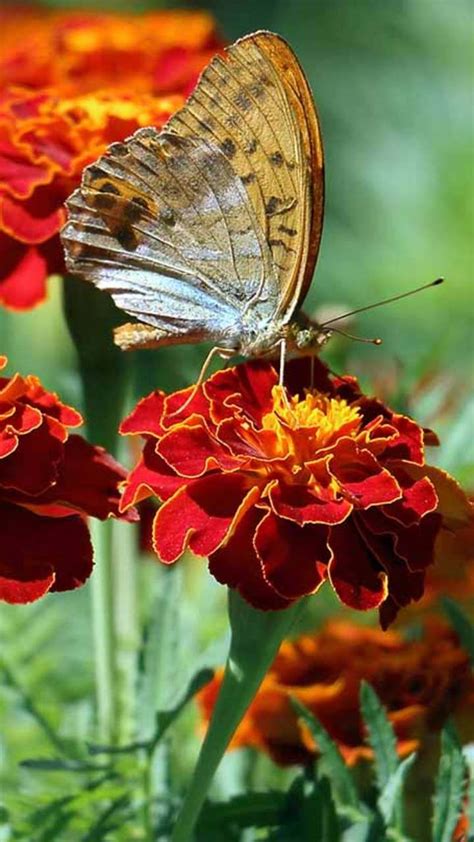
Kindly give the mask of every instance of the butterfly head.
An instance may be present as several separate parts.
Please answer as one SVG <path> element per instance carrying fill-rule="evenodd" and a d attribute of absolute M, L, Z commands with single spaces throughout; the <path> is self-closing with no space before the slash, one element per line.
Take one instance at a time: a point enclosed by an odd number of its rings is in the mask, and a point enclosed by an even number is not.
<path fill-rule="evenodd" d="M 288 327 L 287 342 L 287 347 L 289 351 L 305 355 L 314 353 L 318 353 L 321 347 L 327 342 L 331 335 L 332 331 L 319 325 L 300 313 L 298 319 L 290 323 Z"/>

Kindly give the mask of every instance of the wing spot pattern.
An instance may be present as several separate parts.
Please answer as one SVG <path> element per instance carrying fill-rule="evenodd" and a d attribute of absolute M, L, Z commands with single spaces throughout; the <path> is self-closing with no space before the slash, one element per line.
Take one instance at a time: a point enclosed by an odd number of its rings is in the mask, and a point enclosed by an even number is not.
<path fill-rule="evenodd" d="M 105 182 L 101 187 L 102 192 L 114 194 L 116 195 L 120 195 L 120 191 L 113 183 L 109 182 Z"/>
<path fill-rule="evenodd" d="M 233 142 L 231 138 L 226 138 L 221 145 L 221 149 L 228 159 L 232 158 L 236 152 L 236 146 L 234 142 Z"/>
<path fill-rule="evenodd" d="M 274 151 L 269 157 L 271 164 L 275 166 L 280 167 L 283 165 L 284 161 L 282 154 L 278 151 Z"/>
<path fill-rule="evenodd" d="M 124 225 L 118 229 L 115 233 L 116 238 L 120 245 L 128 251 L 134 251 L 138 245 L 138 241 L 133 231 L 130 227 Z"/>
<path fill-rule="evenodd" d="M 282 224 L 283 225 L 279 225 L 278 230 L 283 233 L 287 234 L 288 236 L 293 237 L 297 235 L 297 230 L 293 228 L 290 228 Z"/>
<path fill-rule="evenodd" d="M 172 209 L 168 207 L 164 207 L 160 212 L 160 221 L 169 226 L 172 227 L 176 224 L 176 217 Z"/>

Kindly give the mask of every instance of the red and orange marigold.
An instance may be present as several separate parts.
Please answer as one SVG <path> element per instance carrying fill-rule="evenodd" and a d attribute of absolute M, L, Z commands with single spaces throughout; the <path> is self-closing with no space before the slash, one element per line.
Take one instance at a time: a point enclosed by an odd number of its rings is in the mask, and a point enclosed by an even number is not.
<path fill-rule="evenodd" d="M 310 360 L 289 362 L 286 374 L 286 391 L 277 385 L 277 373 L 269 362 L 255 361 L 213 374 L 190 398 L 190 388 L 168 396 L 158 390 L 141 401 L 121 426 L 121 432 L 146 438 L 142 458 L 125 483 L 122 505 L 124 509 L 154 494 L 163 502 L 154 519 L 153 540 L 158 557 L 165 563 L 174 563 L 187 548 L 209 559 L 209 569 L 218 581 L 238 590 L 248 602 L 260 609 L 282 609 L 301 597 L 315 592 L 328 579 L 342 603 L 356 609 L 379 608 L 382 627 L 389 626 L 400 608 L 422 596 L 426 569 L 435 559 L 437 545 L 447 530 L 452 535 L 472 517 L 472 508 L 457 483 L 444 472 L 425 464 L 425 445 L 437 443 L 434 434 L 419 427 L 413 420 L 362 394 L 355 379 L 332 377 L 321 362 L 315 361 L 314 387 L 309 390 Z"/>
<path fill-rule="evenodd" d="M 219 46 L 212 17 L 202 12 L 166 11 L 140 16 L 128 16 L 89 12 L 51 13 L 18 9 L 0 11 L 3 41 L 0 71 L 0 305 L 22 310 L 32 307 L 45 297 L 45 283 L 47 276 L 64 270 L 63 254 L 57 233 L 65 220 L 64 200 L 78 184 L 84 166 L 97 158 L 112 141 L 121 140 L 139 127 L 149 125 L 162 126 L 183 101 L 194 85 L 201 70 Z"/>
<path fill-rule="evenodd" d="M 467 652 L 461 648 L 454 632 L 443 622 L 434 620 L 426 624 L 420 640 L 408 641 L 395 631 L 386 632 L 341 621 L 328 622 L 319 632 L 302 636 L 293 641 L 285 641 L 231 742 L 230 748 L 251 746 L 267 753 L 279 764 L 308 763 L 314 758 L 317 748 L 308 730 L 295 714 L 289 698 L 294 696 L 315 715 L 333 737 L 347 763 L 352 766 L 362 759 L 372 759 L 373 753 L 367 745 L 360 713 L 359 698 L 361 680 L 366 680 L 374 687 L 386 709 L 395 731 L 398 752 L 401 758 L 418 749 L 428 735 L 438 731 L 449 716 L 455 716 L 463 741 L 473 738 L 474 682 Z M 219 670 L 213 679 L 199 694 L 198 701 L 204 723 L 209 721 L 221 684 L 223 670 Z"/>
<path fill-rule="evenodd" d="M 78 435 L 69 435 L 68 428 L 75 428 L 82 424 L 81 415 L 74 409 L 62 403 L 54 393 L 46 391 L 36 377 L 16 374 L 11 377 L 0 377 L 0 599 L 12 603 L 26 603 L 39 598 L 49 591 L 60 591 L 76 588 L 86 581 L 92 570 L 93 556 L 85 515 L 101 518 L 120 517 L 118 484 L 125 476 L 125 470 L 100 447 L 94 447 Z M 129 520 L 136 520 L 136 513 L 133 509 L 125 516 Z M 0 370 L 6 365 L 6 357 L 0 357 Z"/>

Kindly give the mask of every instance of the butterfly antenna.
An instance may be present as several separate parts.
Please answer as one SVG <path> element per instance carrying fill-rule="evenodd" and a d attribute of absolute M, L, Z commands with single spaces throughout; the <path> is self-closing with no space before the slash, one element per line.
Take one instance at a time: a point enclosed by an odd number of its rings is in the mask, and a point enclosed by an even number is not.
<path fill-rule="evenodd" d="M 373 304 L 361 307 L 335 317 L 321 324 L 320 327 L 323 328 L 347 317 L 363 312 L 403 299 L 421 291 L 440 284 L 444 282 L 444 278 L 440 277 L 440 278 L 409 291 L 380 301 Z M 364 340 L 366 341 L 373 342 L 373 344 L 380 344 L 380 341 L 376 340 Z M 350 337 L 353 338 L 358 339 L 358 337 Z"/>
<path fill-rule="evenodd" d="M 360 337 L 347 332 L 337 328 L 331 329 L 331 333 L 336 333 L 352 340 L 374 345 L 378 346 L 382 344 L 382 338 L 370 338 Z"/>

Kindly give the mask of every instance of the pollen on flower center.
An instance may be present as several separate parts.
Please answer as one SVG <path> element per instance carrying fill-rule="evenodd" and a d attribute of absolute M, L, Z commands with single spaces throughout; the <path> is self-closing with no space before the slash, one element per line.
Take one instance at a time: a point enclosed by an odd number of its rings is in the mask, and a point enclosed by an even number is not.
<path fill-rule="evenodd" d="M 355 435 L 359 430 L 362 421 L 358 406 L 351 406 L 345 399 L 331 397 L 323 393 L 307 391 L 303 400 L 297 395 L 287 397 L 282 387 L 276 385 L 272 391 L 273 409 L 262 418 L 262 427 L 276 433 L 281 453 L 292 453 L 298 456 L 300 449 L 307 450 L 308 445 L 313 452 L 327 446 L 342 435 Z M 312 457 L 310 453 L 305 452 L 304 458 Z"/>

